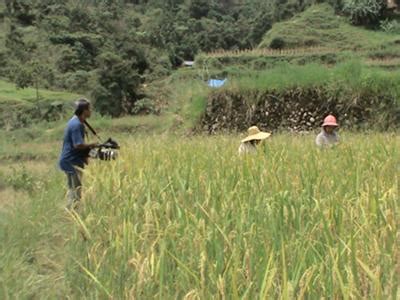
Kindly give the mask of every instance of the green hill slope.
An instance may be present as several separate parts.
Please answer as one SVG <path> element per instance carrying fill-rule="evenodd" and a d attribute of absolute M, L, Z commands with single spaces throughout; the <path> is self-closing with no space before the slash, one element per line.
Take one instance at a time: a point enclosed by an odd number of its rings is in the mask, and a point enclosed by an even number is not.
<path fill-rule="evenodd" d="M 270 47 L 274 40 L 280 39 L 283 43 L 282 48 L 289 48 L 318 46 L 331 48 L 339 50 L 352 50 L 356 51 L 371 50 L 380 51 L 391 48 L 400 50 L 400 37 L 395 35 L 377 31 L 367 30 L 363 28 L 350 25 L 344 17 L 335 15 L 334 9 L 329 4 L 323 4 L 319 5 L 315 5 L 293 18 L 287 21 L 274 24 L 271 30 L 266 33 L 259 47 L 264 48 Z"/>
<path fill-rule="evenodd" d="M 0 128 L 10 129 L 25 126 L 34 122 L 45 120 L 47 121 L 59 119 L 64 113 L 66 108 L 70 107 L 75 99 L 80 96 L 72 93 L 51 91 L 42 89 L 37 90 L 32 88 L 21 89 L 17 89 L 14 84 L 0 80 Z"/>
<path fill-rule="evenodd" d="M 31 103 L 33 104 L 37 101 L 36 96 L 36 91 L 34 88 L 18 89 L 16 88 L 15 84 L 0 80 L 0 103 L 14 103 L 18 102 L 23 103 Z M 47 90 L 43 89 L 39 89 L 39 101 L 70 101 L 77 98 L 79 96 L 73 93 L 52 91 Z"/>

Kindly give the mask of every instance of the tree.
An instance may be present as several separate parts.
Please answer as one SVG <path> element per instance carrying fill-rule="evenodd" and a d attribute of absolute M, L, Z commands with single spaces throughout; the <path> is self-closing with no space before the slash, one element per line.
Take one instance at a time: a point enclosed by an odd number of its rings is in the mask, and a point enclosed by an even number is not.
<path fill-rule="evenodd" d="M 10 30 L 7 34 L 6 37 L 5 45 L 8 51 L 7 51 L 10 56 L 10 57 L 14 57 L 22 61 L 26 61 L 28 56 L 27 53 L 26 49 L 27 47 L 23 37 L 22 33 L 16 25 L 12 24 L 11 23 Z"/>
<path fill-rule="evenodd" d="M 343 11 L 348 14 L 351 21 L 354 25 L 378 25 L 379 20 L 382 16 L 385 6 L 385 2 L 382 0 L 345 0 L 344 5 Z"/>
<path fill-rule="evenodd" d="M 134 69 L 135 61 L 133 60 L 125 60 L 119 55 L 115 53 L 107 52 L 100 55 L 98 59 L 98 83 L 93 92 L 93 96 L 95 100 L 97 110 L 102 114 L 107 114 L 115 117 L 124 114 L 128 114 L 132 112 L 134 104 L 138 99 L 138 91 L 141 80 L 139 73 Z"/>
<path fill-rule="evenodd" d="M 33 11 L 34 5 L 32 1 L 30 0 L 7 0 L 5 1 L 6 5 L 6 10 L 9 16 L 13 17 L 14 18 L 19 21 L 22 25 L 32 25 L 35 19 L 35 15 Z"/>
<path fill-rule="evenodd" d="M 210 9 L 209 2 L 208 0 L 191 0 L 189 6 L 189 12 L 191 17 L 197 19 L 199 19 L 203 17 L 206 17 Z"/>
<path fill-rule="evenodd" d="M 36 100 L 38 101 L 40 97 L 39 92 L 39 83 L 43 74 L 45 73 L 45 68 L 39 61 L 35 60 L 33 61 L 32 61 L 27 65 L 23 67 L 19 67 L 16 71 L 16 75 L 15 82 L 17 87 L 20 88 L 26 88 L 30 86 L 34 86 L 36 91 Z"/>
<path fill-rule="evenodd" d="M 254 47 L 259 44 L 265 34 L 272 26 L 271 17 L 267 15 L 263 12 L 261 12 L 254 20 L 252 23 L 252 29 L 249 35 L 250 40 L 253 47 Z"/>

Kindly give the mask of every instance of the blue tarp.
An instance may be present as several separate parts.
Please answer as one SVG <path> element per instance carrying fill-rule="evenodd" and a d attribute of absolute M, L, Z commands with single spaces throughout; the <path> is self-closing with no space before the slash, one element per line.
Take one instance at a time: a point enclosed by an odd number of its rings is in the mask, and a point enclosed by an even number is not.
<path fill-rule="evenodd" d="M 218 88 L 222 87 L 226 82 L 227 80 L 226 78 L 222 80 L 216 79 L 212 79 L 208 80 L 208 86 L 214 88 Z"/>

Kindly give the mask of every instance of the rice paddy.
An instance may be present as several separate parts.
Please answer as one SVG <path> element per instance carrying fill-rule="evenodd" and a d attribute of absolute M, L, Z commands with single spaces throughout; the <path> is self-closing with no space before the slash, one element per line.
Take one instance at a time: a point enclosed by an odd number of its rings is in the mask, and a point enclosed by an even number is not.
<path fill-rule="evenodd" d="M 153 136 L 126 140 L 118 161 L 109 162 L 94 161 L 85 172 L 84 200 L 77 214 L 64 211 L 65 200 L 64 175 L 54 169 L 48 172 L 29 199 L 4 212 L 0 224 L 1 252 L 0 267 L 0 298 L 138 299 L 359 299 L 399 299 L 400 249 L 399 245 L 400 139 L 396 134 L 365 134 L 343 133 L 341 146 L 321 151 L 314 146 L 313 135 L 302 136 L 279 134 L 266 141 L 256 155 L 241 157 L 237 155 L 239 136 L 228 136 L 180 138 L 168 136 Z"/>

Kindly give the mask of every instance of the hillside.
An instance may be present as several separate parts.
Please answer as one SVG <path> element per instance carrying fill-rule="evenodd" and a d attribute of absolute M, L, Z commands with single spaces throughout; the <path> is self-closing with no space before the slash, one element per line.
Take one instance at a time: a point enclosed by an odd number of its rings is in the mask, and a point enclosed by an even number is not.
<path fill-rule="evenodd" d="M 5 104 L 10 103 L 22 102 L 29 103 L 33 103 L 37 102 L 36 94 L 36 90 L 33 88 L 18 89 L 14 84 L 10 83 L 0 80 L 0 102 Z M 78 94 L 68 93 L 69 92 L 52 91 L 44 89 L 38 89 L 39 97 L 39 101 L 69 101 L 78 97 Z"/>
<path fill-rule="evenodd" d="M 0 5 L 0 73 L 2 78 L 22 86 L 33 86 L 37 84 L 44 88 L 62 90 L 89 95 L 97 101 L 97 109 L 101 114 L 115 117 L 151 111 L 158 99 L 142 87 L 168 77 L 186 60 L 193 60 L 200 53 L 207 53 L 219 50 L 237 51 L 262 47 L 284 48 L 322 46 L 328 48 L 328 55 L 307 56 L 304 60 L 302 55 L 288 62 L 300 63 L 319 62 L 331 64 L 341 60 L 331 51 L 354 50 L 367 50 L 376 56 L 398 55 L 398 46 L 394 35 L 369 31 L 351 26 L 348 17 L 337 17 L 331 7 L 325 4 L 308 9 L 313 1 L 303 1 L 295 4 L 276 0 L 241 0 L 213 1 L 200 0 L 182 1 L 110 1 L 74 0 L 28 1 L 10 0 Z M 252 67 L 260 69 L 274 65 L 280 58 L 265 62 L 256 62 Z M 338 14 L 343 12 L 343 3 L 339 0 L 322 1 L 332 4 Z M 377 28 L 385 16 L 377 15 L 374 20 Z M 388 22 L 386 28 L 396 26 Z M 292 19 L 296 14 L 306 11 Z"/>
<path fill-rule="evenodd" d="M 264 89 L 265 71 L 272 72 L 269 76 L 280 78 L 281 64 L 300 65 L 317 64 L 331 66 L 349 61 L 359 61 L 365 66 L 393 69 L 400 64 L 400 39 L 398 35 L 352 26 L 346 17 L 336 15 L 334 9 L 328 4 L 314 5 L 286 21 L 276 22 L 278 17 L 272 19 L 273 28 L 265 27 L 259 38 L 262 42 L 253 50 L 240 50 L 245 46 L 236 40 L 236 49 L 227 45 L 221 38 L 229 38 L 222 32 L 212 35 L 210 19 L 220 23 L 222 31 L 230 30 L 225 19 L 220 20 L 212 11 L 236 17 L 228 21 L 241 25 L 234 30 L 244 30 L 244 20 L 250 20 L 248 12 L 257 8 L 266 9 L 259 1 L 248 1 L 240 7 L 230 6 L 223 12 L 219 6 L 211 9 L 199 19 L 187 10 L 172 13 L 179 19 L 171 19 L 171 15 L 166 16 L 158 4 L 120 6 L 114 13 L 122 19 L 114 23 L 113 17 L 107 14 L 104 6 L 81 5 L 71 2 L 62 3 L 57 1 L 57 5 L 49 10 L 34 5 L 30 15 L 37 19 L 29 24 L 21 23 L 20 15 L 9 17 L 3 4 L 0 8 L 4 13 L 0 16 L 0 73 L 9 83 L 1 82 L 0 105 L 6 102 L 15 108 L 12 116 L 5 116 L 0 124 L 8 129 L 26 126 L 41 119 L 56 120 L 65 112 L 64 100 L 74 100 L 77 94 L 83 94 L 96 101 L 96 110 L 100 113 L 114 117 L 135 114 L 153 113 L 168 117 L 168 126 L 176 127 L 183 124 L 186 128 L 195 125 L 203 111 L 209 91 L 206 87 L 206 79 L 228 77 L 230 82 L 248 82 L 247 87 L 255 82 Z M 171 57 L 171 30 L 178 34 L 174 39 L 192 34 L 196 42 L 196 51 L 202 51 L 202 55 L 197 55 L 195 67 L 187 69 L 173 69 L 174 54 Z M 34 89 L 16 89 L 14 85 L 33 86 L 37 82 L 40 87 L 52 90 L 66 90 L 74 93 L 48 93 L 43 90 L 39 92 L 40 103 L 35 103 L 37 95 Z M 213 37 L 226 46 L 217 51 L 218 43 L 211 47 L 197 44 Z M 318 68 L 310 67 L 297 83 L 301 86 L 302 78 L 318 78 L 318 74 L 312 74 Z M 157 36 L 170 46 L 162 46 L 152 39 Z M 186 22 L 194 22 L 201 27 L 192 28 L 185 26 Z M 276 47 L 278 39 L 281 49 L 271 49 L 271 45 Z M 240 39 L 249 32 L 243 32 L 235 38 Z M 238 17 L 237 12 L 246 12 L 246 16 Z M 83 24 L 78 18 L 88 20 L 88 24 Z M 161 30 L 164 23 L 172 26 Z M 192 57 L 179 54 L 180 59 Z M 382 74 L 378 72 L 366 72 L 366 74 Z M 2 107 L 0 111 L 6 112 L 8 107 Z M 383 74 L 382 79 L 391 75 Z"/>
<path fill-rule="evenodd" d="M 336 15 L 333 8 L 327 4 L 321 4 L 310 7 L 302 13 L 287 21 L 276 23 L 272 26 L 271 30 L 267 32 L 259 46 L 261 48 L 267 48 L 273 46 L 281 48 L 312 47 L 318 46 L 333 49 L 339 51 L 345 50 L 360 51 L 382 51 L 391 49 L 400 56 L 400 36 L 380 31 L 367 30 L 361 27 L 352 26 L 345 17 Z"/>
<path fill-rule="evenodd" d="M 384 28 L 373 30 L 360 26 L 353 26 L 347 17 L 337 15 L 332 7 L 327 4 L 314 5 L 290 19 L 285 21 L 275 23 L 272 27 L 264 36 L 262 41 L 257 48 L 244 50 L 219 50 L 201 54 L 196 57 L 198 72 L 203 75 L 221 77 L 226 76 L 235 77 L 258 77 L 257 72 L 273 69 L 283 63 L 294 65 L 304 65 L 313 63 L 331 66 L 349 61 L 360 61 L 366 66 L 395 71 L 400 65 L 400 35 Z M 392 24 L 400 24 L 394 20 Z"/>
<path fill-rule="evenodd" d="M 9 130 L 15 128 L 32 125 L 32 124 L 43 121 L 53 121 L 58 119 L 63 116 L 65 111 L 72 108 L 73 101 L 79 97 L 80 95 L 66 92 L 51 91 L 43 89 L 37 90 L 33 88 L 17 89 L 14 84 L 0 80 L 0 127 Z"/>

